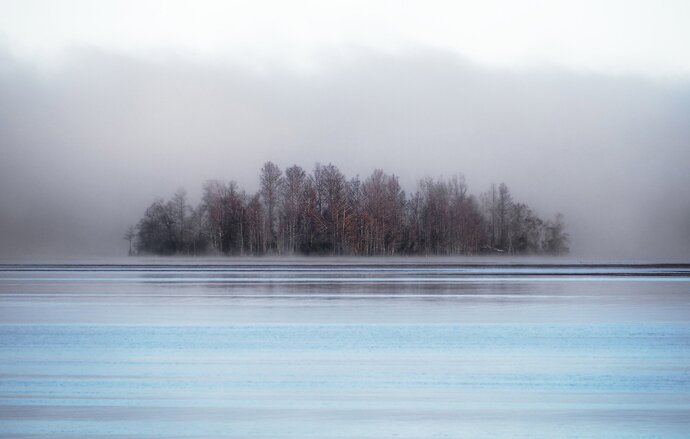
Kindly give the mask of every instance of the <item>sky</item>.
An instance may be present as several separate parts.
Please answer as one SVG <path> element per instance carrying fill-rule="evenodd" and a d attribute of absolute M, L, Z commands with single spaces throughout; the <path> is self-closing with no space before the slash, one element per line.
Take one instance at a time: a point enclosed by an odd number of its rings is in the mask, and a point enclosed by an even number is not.
<path fill-rule="evenodd" d="M 0 1 L 0 257 L 7 259 L 48 255 L 119 255 L 127 251 L 122 235 L 156 196 L 168 197 L 179 187 L 185 187 L 194 199 L 205 179 L 233 180 L 253 191 L 262 163 L 271 159 L 282 167 L 333 162 L 347 174 L 365 177 L 376 167 L 398 174 L 409 192 L 422 177 L 464 173 L 472 193 L 484 192 L 492 182 L 506 181 L 516 198 L 530 204 L 544 217 L 564 212 L 576 257 L 688 260 L 690 251 L 690 1 L 586 1 L 368 2 L 280 1 L 273 2 L 167 1 Z"/>

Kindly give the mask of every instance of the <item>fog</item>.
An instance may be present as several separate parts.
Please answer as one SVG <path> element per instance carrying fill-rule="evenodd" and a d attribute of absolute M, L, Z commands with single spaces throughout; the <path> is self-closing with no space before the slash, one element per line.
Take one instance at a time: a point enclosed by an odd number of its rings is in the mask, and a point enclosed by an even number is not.
<path fill-rule="evenodd" d="M 366 177 L 376 167 L 398 175 L 408 193 L 420 178 L 463 173 L 473 195 L 485 191 L 492 182 L 506 182 L 516 199 L 529 203 L 543 217 L 563 212 L 571 235 L 571 254 L 584 258 L 687 259 L 690 255 L 690 89 L 689 81 L 582 73 L 558 69 L 501 69 L 478 66 L 453 53 L 421 48 L 394 53 L 351 47 L 324 52 L 310 69 L 297 69 L 276 64 L 252 69 L 221 57 L 211 60 L 181 54 L 146 58 L 86 48 L 67 50 L 53 63 L 34 63 L 0 48 L 0 255 L 4 260 L 62 256 L 126 255 L 127 244 L 121 237 L 128 225 L 136 223 L 149 203 L 159 196 L 168 198 L 179 186 L 187 189 L 193 202 L 198 200 L 201 184 L 208 179 L 234 180 L 247 189 L 256 191 L 260 166 L 269 159 L 283 168 L 296 163 L 310 170 L 316 162 L 334 163 L 347 175 Z"/>

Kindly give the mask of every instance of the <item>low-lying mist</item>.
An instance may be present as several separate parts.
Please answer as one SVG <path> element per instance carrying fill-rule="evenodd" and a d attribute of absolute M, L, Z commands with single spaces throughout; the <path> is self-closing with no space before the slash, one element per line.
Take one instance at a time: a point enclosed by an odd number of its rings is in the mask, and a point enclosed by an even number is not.
<path fill-rule="evenodd" d="M 257 172 L 268 159 L 284 168 L 293 164 L 334 163 L 347 175 L 367 177 L 376 167 L 397 174 L 405 191 L 413 191 L 419 178 L 464 174 L 472 193 L 485 192 L 491 183 L 507 182 L 515 196 L 533 206 L 540 215 L 563 212 L 571 238 L 571 254 L 585 258 L 688 259 L 690 252 L 690 83 L 597 75 L 556 70 L 489 70 L 447 53 L 421 49 L 396 55 L 352 48 L 324 55 L 313 69 L 299 71 L 278 66 L 252 70 L 221 60 L 212 63 L 185 56 L 145 59 L 91 50 L 73 50 L 51 65 L 37 65 L 0 50 L 0 255 L 5 260 L 33 257 L 126 255 L 128 245 L 121 236 L 157 196 L 169 198 L 178 186 L 186 188 L 194 204 L 199 200 L 201 184 L 207 179 L 234 180 L 252 192 L 258 189 Z"/>

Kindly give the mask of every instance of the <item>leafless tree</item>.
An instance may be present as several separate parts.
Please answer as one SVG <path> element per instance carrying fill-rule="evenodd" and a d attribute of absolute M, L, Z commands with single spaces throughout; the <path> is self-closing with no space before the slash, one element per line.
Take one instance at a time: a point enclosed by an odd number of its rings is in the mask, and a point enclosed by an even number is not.
<path fill-rule="evenodd" d="M 283 218 L 281 230 L 285 238 L 285 250 L 289 253 L 294 253 L 298 251 L 298 238 L 301 234 L 301 229 L 303 225 L 303 217 L 305 194 L 305 188 L 306 172 L 300 167 L 295 165 L 285 170 L 282 198 L 282 208 Z"/>
<path fill-rule="evenodd" d="M 130 225 L 126 230 L 123 236 L 123 240 L 124 238 L 128 243 L 129 247 L 128 252 L 128 256 L 132 256 L 134 254 L 133 247 L 133 242 L 136 237 L 137 233 L 136 226 L 132 225 Z"/>
<path fill-rule="evenodd" d="M 463 176 L 459 174 L 447 179 L 425 178 L 418 183 L 417 190 L 407 198 L 396 176 L 377 169 L 362 182 L 358 177 L 349 179 L 335 166 L 317 164 L 309 175 L 297 164 L 285 170 L 285 176 L 273 162 L 267 162 L 260 171 L 260 190 L 255 194 L 247 194 L 231 181 L 226 184 L 213 179 L 203 184 L 201 203 L 194 209 L 188 205 L 186 193 L 179 189 L 170 201 L 156 200 L 146 211 L 136 229 L 129 229 L 124 237 L 130 242 L 130 255 L 135 247 L 143 253 L 169 254 L 178 253 L 196 254 L 208 250 L 230 255 L 259 254 L 270 252 L 369 255 L 418 254 L 453 255 L 485 252 L 524 254 L 541 252 L 555 254 L 568 252 L 568 239 L 562 215 L 558 215 L 551 221 L 542 221 L 526 204 L 515 201 L 506 184 L 491 185 L 489 191 L 481 195 L 481 204 L 469 192 Z"/>
<path fill-rule="evenodd" d="M 278 204 L 278 198 L 280 194 L 280 189 L 283 181 L 281 170 L 273 163 L 269 161 L 264 164 L 261 173 L 260 178 L 261 196 L 263 200 L 266 211 L 264 229 L 264 233 L 263 252 L 276 250 L 276 232 L 275 227 L 276 207 Z"/>

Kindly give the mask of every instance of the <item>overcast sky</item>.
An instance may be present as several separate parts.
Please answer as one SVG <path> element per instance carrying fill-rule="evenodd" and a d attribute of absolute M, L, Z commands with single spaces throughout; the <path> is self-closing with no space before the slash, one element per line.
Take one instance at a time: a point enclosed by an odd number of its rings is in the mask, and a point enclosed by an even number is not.
<path fill-rule="evenodd" d="M 542 0 L 422 1 L 271 1 L 79 0 L 46 1 L 3 0 L 0 27 L 2 38 L 18 54 L 40 60 L 61 58 L 66 48 L 88 46 L 148 56 L 153 54 L 201 56 L 216 60 L 221 57 L 261 69 L 268 69 L 277 64 L 308 71 L 319 70 L 322 54 L 348 46 L 363 47 L 397 53 L 420 47 L 449 51 L 477 63 L 492 67 L 561 67 L 582 71 L 615 74 L 639 74 L 657 77 L 687 77 L 690 73 L 690 52 L 687 47 L 690 40 L 690 2 L 683 0 L 589 0 L 567 1 Z"/>
<path fill-rule="evenodd" d="M 588 1 L 364 2 L 286 1 L 267 2 L 81 1 L 0 1 L 0 255 L 6 258 L 47 255 L 117 255 L 127 251 L 121 235 L 156 196 L 169 196 L 182 185 L 194 196 L 206 178 L 232 179 L 253 191 L 262 162 L 271 159 L 283 167 L 296 163 L 310 169 L 316 161 L 334 163 L 349 175 L 367 176 L 377 166 L 398 174 L 409 191 L 419 178 L 464 172 L 472 193 L 479 194 L 492 182 L 506 181 L 517 197 L 548 217 L 559 210 L 566 215 L 575 256 L 648 259 L 690 258 L 690 1 Z"/>

